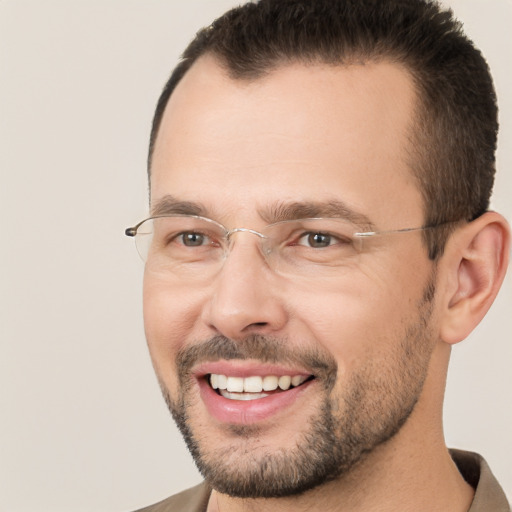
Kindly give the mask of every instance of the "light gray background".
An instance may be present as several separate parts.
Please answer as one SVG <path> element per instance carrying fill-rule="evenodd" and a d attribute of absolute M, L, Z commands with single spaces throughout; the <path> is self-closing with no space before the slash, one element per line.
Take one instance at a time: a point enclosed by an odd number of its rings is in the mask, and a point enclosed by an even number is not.
<path fill-rule="evenodd" d="M 197 29 L 236 3 L 230 0 L 3 0 L 0 4 L 0 215 L 1 230 L 0 437 L 0 511 L 14 512 L 126 511 L 149 504 L 200 480 L 162 401 L 146 350 L 141 317 L 141 264 L 130 241 L 123 236 L 123 230 L 146 214 L 145 158 L 150 121 L 158 93 L 183 48 Z M 512 404 L 512 279 L 510 274 L 494 308 L 470 339 L 455 347 L 446 400 L 446 429 L 448 445 L 481 451 L 486 457 L 511 497 L 512 493 Z M 500 98 L 502 124 L 498 160 L 500 172 L 493 207 L 512 219 L 512 73 L 512 3 L 508 0 L 451 0 L 452 5 L 490 61 Z"/>

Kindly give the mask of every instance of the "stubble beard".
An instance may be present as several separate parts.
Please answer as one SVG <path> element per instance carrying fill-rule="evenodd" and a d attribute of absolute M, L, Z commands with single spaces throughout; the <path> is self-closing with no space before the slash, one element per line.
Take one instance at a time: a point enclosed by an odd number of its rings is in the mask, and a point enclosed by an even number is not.
<path fill-rule="evenodd" d="M 299 354 L 296 348 L 291 352 L 286 341 L 263 336 L 252 336 L 242 341 L 234 341 L 219 336 L 182 351 L 176 359 L 181 389 L 178 398 L 174 401 L 161 380 L 161 386 L 164 397 L 171 413 L 182 434 L 200 472 L 211 487 L 221 493 L 240 498 L 278 498 L 301 494 L 322 484 L 344 476 L 365 459 L 366 455 L 393 437 L 409 418 L 420 396 L 427 373 L 433 345 L 429 329 L 433 291 L 430 283 L 421 302 L 417 319 L 408 323 L 394 352 L 379 362 L 370 361 L 356 374 L 342 384 L 343 392 L 336 394 L 334 386 L 337 381 L 337 366 L 330 353 L 306 352 Z M 229 426 L 225 447 L 213 449 L 204 442 L 201 432 L 194 431 L 189 415 L 193 408 L 193 400 L 190 395 L 190 376 L 187 370 L 199 360 L 215 360 L 252 358 L 267 362 L 286 362 L 299 361 L 306 368 L 315 367 L 322 389 L 319 399 L 318 412 L 305 420 L 303 429 L 292 448 L 272 450 L 262 449 L 258 439 L 259 426 Z"/>

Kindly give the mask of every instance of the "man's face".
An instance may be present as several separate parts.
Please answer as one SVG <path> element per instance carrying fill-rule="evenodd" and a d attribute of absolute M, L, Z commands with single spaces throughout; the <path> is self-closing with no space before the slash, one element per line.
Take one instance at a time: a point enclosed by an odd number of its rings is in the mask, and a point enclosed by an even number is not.
<path fill-rule="evenodd" d="M 157 271 L 146 265 L 144 288 L 144 310 L 146 334 L 152 359 L 166 399 L 203 474 L 218 491 L 240 496 L 281 496 L 297 493 L 345 473 L 400 429 L 421 396 L 434 343 L 431 300 L 432 270 L 419 232 L 378 237 L 326 277 L 284 275 L 267 266 L 254 234 L 243 232 L 234 234 L 231 251 L 220 271 L 208 280 L 172 271 Z M 203 58 L 190 70 L 174 92 L 167 107 L 154 152 L 151 182 L 152 211 L 196 211 L 231 228 L 263 229 L 279 211 L 301 210 L 313 216 L 333 214 L 327 205 L 340 204 L 353 215 L 364 216 L 379 231 L 423 225 L 422 199 L 408 168 L 408 145 L 415 98 L 410 78 L 399 66 L 383 63 L 341 67 L 289 65 L 252 82 L 230 80 L 212 58 Z M 230 386 L 255 384 L 256 391 L 242 393 L 213 390 L 210 381 L 211 374 L 231 377 Z M 298 386 L 260 393 L 260 385 L 279 381 L 286 388 L 290 376 Z"/>

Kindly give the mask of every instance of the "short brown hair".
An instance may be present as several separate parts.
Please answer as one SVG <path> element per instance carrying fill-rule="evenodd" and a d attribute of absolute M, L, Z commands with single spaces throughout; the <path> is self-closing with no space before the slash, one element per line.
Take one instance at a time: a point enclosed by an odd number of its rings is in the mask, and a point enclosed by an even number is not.
<path fill-rule="evenodd" d="M 464 34 L 461 25 L 450 10 L 443 10 L 438 2 L 426 0 L 260 0 L 233 9 L 199 32 L 184 52 L 182 60 L 174 70 L 158 101 L 151 132 L 148 166 L 150 172 L 152 154 L 165 107 L 174 88 L 196 60 L 204 54 L 214 55 L 232 79 L 254 80 L 289 62 L 324 63 L 331 65 L 348 65 L 359 62 L 385 60 L 399 63 L 411 74 L 418 93 L 419 103 L 410 144 L 410 165 L 424 199 L 425 226 L 431 226 L 453 221 L 475 219 L 488 209 L 495 173 L 495 153 L 498 127 L 496 97 L 491 76 L 485 59 Z M 441 229 L 425 231 L 429 257 L 434 260 L 441 255 L 450 229 L 441 225 Z"/>

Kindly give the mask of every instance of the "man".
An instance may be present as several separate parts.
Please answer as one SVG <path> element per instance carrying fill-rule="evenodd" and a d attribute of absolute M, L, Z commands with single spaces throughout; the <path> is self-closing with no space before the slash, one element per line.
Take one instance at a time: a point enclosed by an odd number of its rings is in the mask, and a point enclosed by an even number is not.
<path fill-rule="evenodd" d="M 446 449 L 442 428 L 442 401 L 451 346 L 465 338 L 486 314 L 505 276 L 510 245 L 510 230 L 503 216 L 488 210 L 494 175 L 497 126 L 495 96 L 487 65 L 449 13 L 425 0 L 263 0 L 232 10 L 196 36 L 166 86 L 157 106 L 151 137 L 149 163 L 151 218 L 128 230 L 145 259 L 144 316 L 149 350 L 165 398 L 206 483 L 144 510 L 149 511 L 329 510 L 344 511 L 510 511 L 503 492 L 480 455 Z"/>

